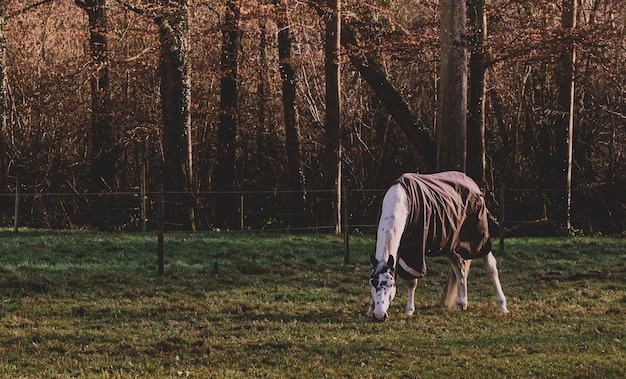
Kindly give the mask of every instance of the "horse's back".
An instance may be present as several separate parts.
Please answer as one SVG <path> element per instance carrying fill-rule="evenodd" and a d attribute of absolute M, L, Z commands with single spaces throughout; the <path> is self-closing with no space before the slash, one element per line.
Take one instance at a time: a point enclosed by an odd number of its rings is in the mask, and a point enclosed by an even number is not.
<path fill-rule="evenodd" d="M 452 197 L 458 194 L 462 196 L 475 195 L 480 196 L 482 193 L 475 181 L 465 174 L 457 171 L 447 171 L 431 174 L 404 173 L 398 180 L 405 180 L 414 181 L 421 184 L 432 191 L 444 195 Z"/>
<path fill-rule="evenodd" d="M 400 184 L 407 194 L 410 210 L 407 224 L 400 248 L 399 255 L 406 261 L 415 261 L 411 266 L 416 267 L 418 272 L 425 272 L 423 257 L 430 252 L 434 254 L 452 252 L 458 253 L 467 259 L 478 258 L 484 254 L 483 249 L 488 244 L 489 236 L 486 206 L 479 187 L 472 179 L 463 173 L 454 171 L 429 174 L 423 174 L 405 173 L 393 183 Z"/>

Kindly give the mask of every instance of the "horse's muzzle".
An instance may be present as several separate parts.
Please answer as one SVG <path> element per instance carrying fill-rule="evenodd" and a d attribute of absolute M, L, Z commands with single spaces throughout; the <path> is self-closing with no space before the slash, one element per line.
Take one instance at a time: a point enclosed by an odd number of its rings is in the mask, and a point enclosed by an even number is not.
<path fill-rule="evenodd" d="M 377 317 L 377 316 L 375 313 L 373 316 L 373 320 L 377 322 L 384 322 L 386 321 L 388 317 L 388 313 L 386 312 L 384 313 L 383 313 L 382 317 Z"/>

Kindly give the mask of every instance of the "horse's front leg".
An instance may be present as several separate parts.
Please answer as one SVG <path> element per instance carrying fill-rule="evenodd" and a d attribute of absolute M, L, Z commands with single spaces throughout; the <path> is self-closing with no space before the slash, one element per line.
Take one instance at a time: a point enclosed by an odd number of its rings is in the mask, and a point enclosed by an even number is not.
<path fill-rule="evenodd" d="M 467 278 L 469 271 L 471 260 L 466 260 L 461 258 L 454 254 L 450 253 L 448 257 L 451 263 L 452 269 L 456 277 L 457 285 L 457 297 L 455 306 L 454 311 L 466 310 L 468 301 L 467 298 Z"/>
<path fill-rule="evenodd" d="M 407 304 L 405 311 L 406 316 L 407 315 L 413 315 L 415 308 L 414 296 L 417 285 L 417 279 L 413 279 L 408 281 L 409 285 L 408 289 Z"/>
<path fill-rule="evenodd" d="M 373 301 L 375 294 L 373 287 L 371 290 L 372 292 L 372 298 L 370 301 L 370 306 L 367 312 L 366 313 L 367 316 L 372 316 L 375 308 L 374 299 Z"/>

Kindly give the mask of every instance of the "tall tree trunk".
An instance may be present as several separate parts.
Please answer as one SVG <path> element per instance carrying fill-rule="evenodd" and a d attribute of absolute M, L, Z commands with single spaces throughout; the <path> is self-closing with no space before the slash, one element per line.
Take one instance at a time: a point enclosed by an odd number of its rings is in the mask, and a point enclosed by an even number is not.
<path fill-rule="evenodd" d="M 6 68 L 6 54 L 7 56 L 5 33 L 5 3 L 3 0 L 0 4 L 0 191 L 3 191 L 8 185 L 7 179 L 8 159 L 8 149 L 6 137 L 7 129 L 8 98 L 7 93 Z M 1 210 L 5 210 L 2 206 Z"/>
<path fill-rule="evenodd" d="M 468 29 L 470 54 L 469 65 L 470 74 L 469 79 L 467 125 L 467 174 L 477 182 L 481 188 L 485 188 L 486 182 L 485 169 L 486 165 L 485 148 L 485 129 L 486 65 L 485 65 L 487 50 L 485 42 L 487 34 L 487 25 L 484 0 L 468 0 L 467 7 L 469 25 Z"/>
<path fill-rule="evenodd" d="M 554 188 L 560 188 L 564 185 L 566 189 L 566 199 L 564 219 L 567 229 L 571 231 L 571 201 L 573 142 L 574 91 L 575 87 L 575 68 L 576 54 L 574 42 L 570 40 L 563 48 L 556 74 L 558 89 L 558 95 L 559 117 L 556 124 L 555 157 L 554 177 L 557 181 Z M 562 28 L 569 30 L 575 30 L 578 0 L 564 0 L 562 8 Z"/>
<path fill-rule="evenodd" d="M 268 126 L 268 109 L 267 104 L 270 91 L 270 84 L 267 51 L 268 46 L 267 27 L 267 18 L 263 14 L 259 19 L 259 47 L 258 51 L 259 55 L 258 60 L 258 64 L 259 68 L 258 73 L 258 84 L 257 88 L 258 98 L 258 124 L 255 128 L 257 132 L 256 136 L 257 142 L 257 147 L 261 152 L 266 150 L 265 135 L 269 133 Z M 261 167 L 261 163 L 259 163 L 259 169 L 264 170 Z"/>
<path fill-rule="evenodd" d="M 465 0 L 441 0 L 441 23 L 440 28 L 441 58 L 438 123 L 438 170 L 456 170 L 465 172 L 466 164 L 466 132 L 467 110 L 467 60 L 465 30 L 466 24 L 466 11 Z"/>
<path fill-rule="evenodd" d="M 341 0 L 327 0 L 327 5 L 330 12 L 327 16 L 325 42 L 326 40 L 325 57 L 326 97 L 326 123 L 325 127 L 326 141 L 325 161 L 326 187 L 332 195 L 326 202 L 325 209 L 328 214 L 327 222 L 334 225 L 336 233 L 341 233 L 341 211 L 342 165 L 341 126 L 340 73 L 341 21 Z"/>
<path fill-rule="evenodd" d="M 163 122 L 164 175 L 164 191 L 173 193 L 168 195 L 168 204 L 174 204 L 166 207 L 165 217 L 168 224 L 183 229 L 194 229 L 193 205 L 190 193 L 192 185 L 191 114 L 190 115 L 191 99 L 189 52 L 189 12 L 187 0 L 178 0 L 176 4 L 166 9 L 165 14 L 157 19 L 159 32 L 160 52 L 159 60 L 161 81 L 160 85 Z"/>
<path fill-rule="evenodd" d="M 109 190 L 115 187 L 114 152 L 114 145 L 116 141 L 113 129 L 111 106 L 111 97 L 109 79 L 108 45 L 106 35 L 108 31 L 105 0 L 88 0 L 86 9 L 89 20 L 91 58 L 94 64 L 95 72 L 91 79 L 91 101 L 92 105 L 91 136 L 91 178 L 94 191 Z"/>
<path fill-rule="evenodd" d="M 109 66 L 107 33 L 108 29 L 108 22 L 106 12 L 106 0 L 75 0 L 76 4 L 85 10 L 88 17 L 90 54 L 94 72 L 90 77 L 91 95 L 91 122 L 89 134 L 90 172 L 90 192 L 95 193 L 104 193 L 116 189 L 115 176 L 115 166 L 117 155 L 115 132 L 113 127 L 111 97 L 111 93 L 109 81 Z M 91 223 L 95 226 L 102 229 L 109 228 L 111 222 L 108 211 L 112 205 L 109 198 L 103 195 L 102 197 L 96 197 L 94 203 L 95 209 L 91 211 Z"/>
<path fill-rule="evenodd" d="M 296 82 L 295 73 L 291 63 L 291 54 L 292 40 L 286 0 L 276 0 L 276 4 L 280 10 L 277 24 L 279 29 L 278 36 L 279 62 L 282 85 L 283 106 L 285 119 L 286 142 L 290 196 L 290 212 L 291 216 L 290 225 L 293 230 L 301 230 L 307 226 L 306 194 L 305 189 L 305 179 L 302 160 L 300 129 L 296 104 Z"/>
<path fill-rule="evenodd" d="M 235 193 L 235 157 L 237 121 L 237 81 L 239 38 L 239 26 L 240 12 L 238 0 L 226 0 L 226 10 L 222 32 L 222 48 L 220 69 L 221 75 L 221 83 L 218 138 L 217 143 L 217 160 L 213 175 L 214 190 L 218 192 L 216 208 L 217 225 L 227 228 L 235 228 L 238 223 L 238 199 Z"/>
<path fill-rule="evenodd" d="M 7 134 L 8 136 L 7 123 L 8 103 L 7 80 L 6 73 L 7 65 L 7 53 L 5 32 L 6 16 L 6 0 L 0 3 L 0 193 L 5 193 L 9 187 L 8 168 L 9 170 L 9 160 L 8 156 L 9 152 Z M 4 195 L 0 201 L 0 212 L 9 214 L 12 205 L 11 198 Z"/>

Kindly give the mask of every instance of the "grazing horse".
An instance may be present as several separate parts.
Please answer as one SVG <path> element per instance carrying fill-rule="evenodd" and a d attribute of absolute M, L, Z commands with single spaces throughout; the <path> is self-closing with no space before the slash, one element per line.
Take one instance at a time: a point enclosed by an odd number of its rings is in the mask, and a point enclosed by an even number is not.
<path fill-rule="evenodd" d="M 491 277 L 496 294 L 496 300 L 501 311 L 507 314 L 506 299 L 501 287 L 495 259 L 491 252 L 491 243 L 488 228 L 488 215 L 483 196 L 477 184 L 465 174 L 458 172 L 442 172 L 428 175 L 405 174 L 392 183 L 383 198 L 376 239 L 376 253 L 371 257 L 373 269 L 370 279 L 372 299 L 368 313 L 378 321 L 385 321 L 388 317 L 387 311 L 396 293 L 396 274 L 409 281 L 408 298 L 405 314 L 412 315 L 415 309 L 414 296 L 418 278 L 426 276 L 425 257 L 446 254 L 452 264 L 444 294 L 444 304 L 458 311 L 467 309 L 467 280 L 471 259 L 482 258 Z"/>

